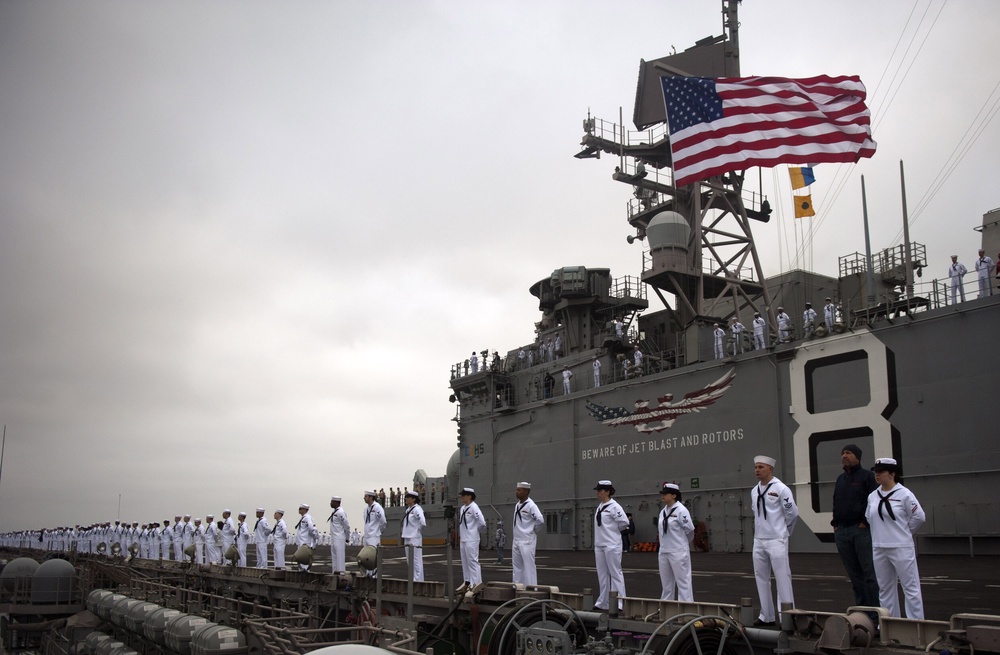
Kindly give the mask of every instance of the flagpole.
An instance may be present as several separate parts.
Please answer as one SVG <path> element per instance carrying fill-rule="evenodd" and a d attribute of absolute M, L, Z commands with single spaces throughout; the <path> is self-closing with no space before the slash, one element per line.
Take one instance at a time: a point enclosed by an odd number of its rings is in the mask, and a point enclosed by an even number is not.
<path fill-rule="evenodd" d="M 2 473 L 3 455 L 5 448 L 5 444 L 6 426 L 4 423 L 3 428 L 3 434 L 2 443 L 0 443 L 0 481 L 2 481 Z"/>
<path fill-rule="evenodd" d="M 907 299 L 912 298 L 914 294 L 914 288 L 913 273 L 908 222 L 908 218 L 903 161 L 900 159 L 900 176 L 902 201 L 904 254 L 905 276 L 905 294 Z"/>
<path fill-rule="evenodd" d="M 861 184 L 863 208 L 863 214 L 864 232 L 866 252 L 867 286 L 867 308 L 872 308 L 875 304 L 875 296 L 873 270 L 873 263 L 871 251 L 870 237 L 865 182 L 863 174 L 861 177 Z"/>

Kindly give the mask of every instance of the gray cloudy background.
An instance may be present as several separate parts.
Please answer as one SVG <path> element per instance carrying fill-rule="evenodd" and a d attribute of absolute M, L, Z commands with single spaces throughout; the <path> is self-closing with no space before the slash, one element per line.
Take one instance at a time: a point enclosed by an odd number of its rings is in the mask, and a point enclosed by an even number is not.
<path fill-rule="evenodd" d="M 0 531 L 116 519 L 141 521 L 193 514 L 313 503 L 319 521 L 331 493 L 346 496 L 348 514 L 359 516 L 363 488 L 408 485 L 417 467 L 439 476 L 456 445 L 448 368 L 474 349 L 508 350 L 531 340 L 538 309 L 527 287 L 562 265 L 610 267 L 615 275 L 640 274 L 640 247 L 626 244 L 628 188 L 609 179 L 617 160 L 575 161 L 587 111 L 608 120 L 631 116 L 639 60 L 658 58 L 722 31 L 719 2 L 709 0 L 500 2 L 416 1 L 355 2 L 0 1 L 0 421 L 8 430 L 0 486 Z M 740 7 L 743 75 L 859 74 L 868 87 L 879 152 L 856 166 L 821 165 L 813 195 L 819 214 L 810 222 L 794 223 L 785 169 L 763 171 L 764 189 L 777 209 L 771 223 L 753 225 L 767 273 L 807 266 L 835 276 L 837 256 L 863 250 L 859 177 L 865 174 L 876 249 L 899 242 L 898 161 L 905 160 L 913 240 L 927 244 L 932 277 L 942 277 L 953 251 L 972 267 L 982 214 L 1000 205 L 998 108 L 1000 3 L 988 0 L 805 3 L 788 0 L 749 0 Z"/>

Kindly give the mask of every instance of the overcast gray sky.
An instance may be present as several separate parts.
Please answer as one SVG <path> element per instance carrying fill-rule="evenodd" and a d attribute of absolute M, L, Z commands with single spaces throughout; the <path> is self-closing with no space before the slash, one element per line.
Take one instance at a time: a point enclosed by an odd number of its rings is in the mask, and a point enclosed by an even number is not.
<path fill-rule="evenodd" d="M 709 0 L 492 2 L 4 1 L 0 1 L 0 419 L 7 431 L 0 495 L 0 531 L 116 519 L 144 522 L 186 512 L 198 515 L 311 502 L 320 521 L 331 494 L 343 495 L 351 518 L 359 517 L 364 488 L 408 485 L 416 468 L 441 476 L 455 446 L 454 406 L 448 402 L 449 366 L 475 349 L 506 350 L 531 341 L 538 308 L 527 287 L 563 265 L 610 267 L 614 275 L 639 275 L 641 242 L 629 246 L 625 207 L 631 188 L 611 181 L 615 159 L 575 160 L 586 112 L 611 120 L 631 115 L 639 60 L 658 58 L 722 31 L 719 2 Z M 899 161 L 905 160 L 913 240 L 927 244 L 932 276 L 942 276 L 953 251 L 972 265 L 982 214 L 1000 205 L 1000 120 L 986 124 L 973 141 L 965 130 L 996 110 L 1000 3 L 990 0 L 805 3 L 788 0 L 749 0 L 740 7 L 743 75 L 859 74 L 868 87 L 879 152 L 858 165 L 819 165 L 813 195 L 819 216 L 793 227 L 786 172 L 764 170 L 764 188 L 777 208 L 771 223 L 753 225 L 767 274 L 805 265 L 835 276 L 837 256 L 863 250 L 859 177 L 865 174 L 876 249 L 897 243 L 900 226 Z M 930 193 L 956 149 L 965 153 L 946 182 Z M 810 224 L 815 244 L 794 258 Z"/>

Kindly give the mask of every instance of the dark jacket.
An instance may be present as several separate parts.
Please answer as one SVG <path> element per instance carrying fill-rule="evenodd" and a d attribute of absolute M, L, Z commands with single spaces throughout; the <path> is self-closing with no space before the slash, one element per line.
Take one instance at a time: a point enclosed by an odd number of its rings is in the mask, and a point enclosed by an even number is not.
<path fill-rule="evenodd" d="M 833 499 L 833 518 L 830 525 L 837 527 L 862 524 L 867 524 L 865 517 L 868 495 L 878 487 L 874 474 L 871 470 L 863 468 L 859 464 L 841 474 L 836 481 Z"/>

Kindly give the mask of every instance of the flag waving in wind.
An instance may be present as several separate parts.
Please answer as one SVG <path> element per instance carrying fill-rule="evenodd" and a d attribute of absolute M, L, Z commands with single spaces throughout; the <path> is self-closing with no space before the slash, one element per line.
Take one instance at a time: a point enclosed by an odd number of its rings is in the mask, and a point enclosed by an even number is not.
<path fill-rule="evenodd" d="M 796 79 L 771 77 L 729 78 L 661 77 L 668 120 L 675 186 L 682 186 L 717 175 L 754 166 L 770 167 L 782 163 L 810 162 L 815 163 L 853 162 L 874 155 L 876 144 L 871 138 L 870 113 L 865 104 L 866 91 L 858 76 L 817 77 Z"/>

